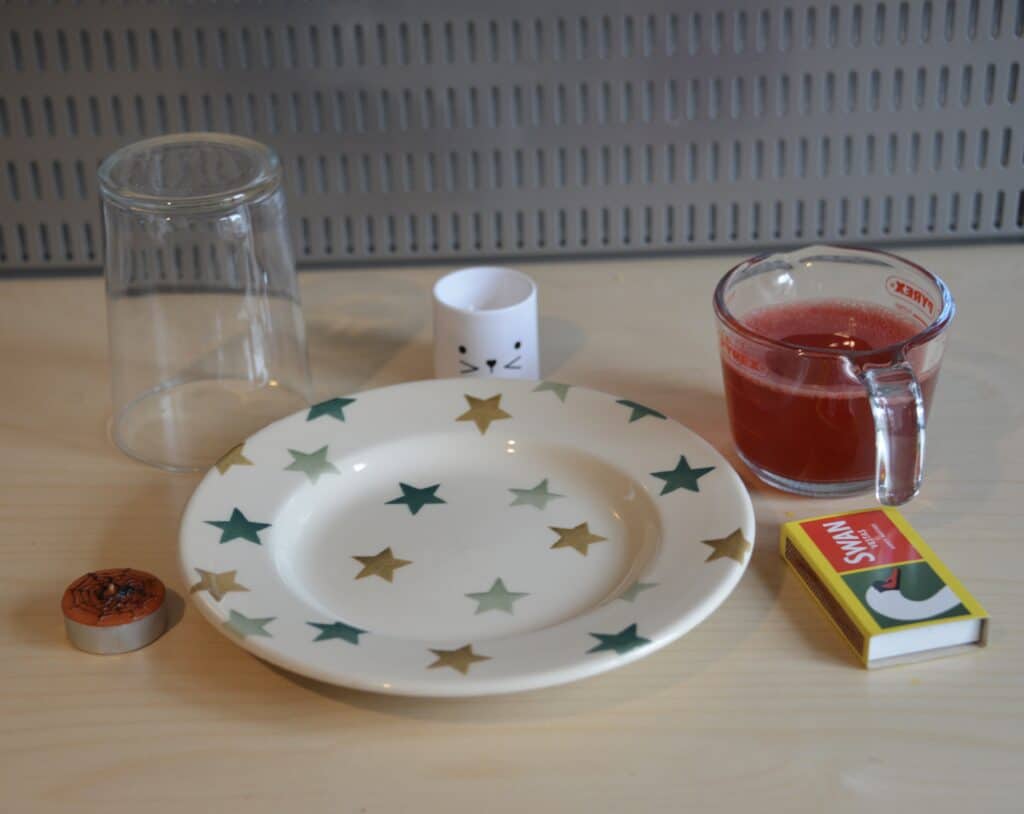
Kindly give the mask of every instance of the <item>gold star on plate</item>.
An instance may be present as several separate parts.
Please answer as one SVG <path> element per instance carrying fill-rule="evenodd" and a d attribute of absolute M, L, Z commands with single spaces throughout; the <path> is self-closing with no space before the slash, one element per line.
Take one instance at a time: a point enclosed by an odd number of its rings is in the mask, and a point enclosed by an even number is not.
<path fill-rule="evenodd" d="M 710 546 L 713 550 L 704 562 L 709 562 L 722 558 L 730 558 L 741 564 L 743 564 L 748 553 L 753 545 L 744 538 L 741 529 L 738 528 L 726 537 L 707 540 L 702 540 L 703 544 Z"/>
<path fill-rule="evenodd" d="M 589 532 L 588 523 L 584 522 L 572 528 L 548 527 L 559 535 L 559 539 L 550 547 L 554 549 L 568 547 L 573 548 L 583 555 L 587 555 L 589 545 L 607 540 L 607 538 Z"/>
<path fill-rule="evenodd" d="M 474 653 L 471 644 L 467 644 L 462 647 L 452 650 L 429 649 L 437 658 L 427 669 L 433 669 L 443 667 L 451 667 L 465 676 L 468 672 L 472 663 L 490 660 L 490 657 Z"/>
<path fill-rule="evenodd" d="M 252 466 L 253 462 L 244 456 L 244 442 L 233 447 L 216 462 L 215 466 L 221 475 L 226 474 L 232 466 Z"/>
<path fill-rule="evenodd" d="M 393 582 L 393 575 L 394 571 L 411 563 L 411 561 L 395 558 L 389 546 L 375 555 L 369 556 L 358 556 L 352 557 L 363 565 L 362 570 L 355 576 L 356 580 L 371 576 L 377 576 L 389 582 Z"/>
<path fill-rule="evenodd" d="M 501 395 L 499 394 L 486 399 L 479 399 L 467 394 L 465 398 L 471 409 L 456 418 L 456 421 L 473 421 L 482 435 L 485 434 L 491 423 L 498 420 L 510 419 L 512 416 L 500 408 Z"/>
<path fill-rule="evenodd" d="M 218 602 L 229 592 L 245 592 L 250 591 L 247 587 L 236 582 L 236 571 L 214 572 L 196 568 L 196 572 L 200 575 L 200 581 L 190 586 L 190 594 L 205 590 Z"/>

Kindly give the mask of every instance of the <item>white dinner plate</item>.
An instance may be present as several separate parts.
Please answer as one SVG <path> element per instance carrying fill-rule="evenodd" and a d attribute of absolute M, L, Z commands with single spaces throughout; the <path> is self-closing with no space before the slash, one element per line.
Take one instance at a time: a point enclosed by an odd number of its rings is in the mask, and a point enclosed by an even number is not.
<path fill-rule="evenodd" d="M 750 498 L 735 471 L 710 445 L 679 423 L 635 402 L 575 386 L 510 380 L 432 380 L 400 385 L 327 401 L 270 425 L 225 455 L 201 482 L 185 510 L 180 531 L 180 560 L 196 606 L 219 631 L 260 658 L 319 680 L 372 691 L 424 696 L 459 696 L 519 691 L 577 680 L 627 664 L 671 643 L 709 615 L 735 587 L 750 557 L 755 523 Z"/>

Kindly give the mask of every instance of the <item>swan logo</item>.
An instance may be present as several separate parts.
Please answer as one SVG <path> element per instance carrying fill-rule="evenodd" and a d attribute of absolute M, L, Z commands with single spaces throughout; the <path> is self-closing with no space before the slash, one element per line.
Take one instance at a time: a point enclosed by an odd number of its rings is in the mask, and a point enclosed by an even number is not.
<path fill-rule="evenodd" d="M 932 620 L 970 614 L 957 594 L 924 560 L 893 567 L 886 567 L 844 575 L 844 580 L 882 629 Z"/>
<path fill-rule="evenodd" d="M 870 510 L 843 516 L 806 521 L 801 525 L 835 570 L 840 573 L 874 567 L 891 563 L 895 564 L 922 559 L 911 543 L 886 514 L 879 510 Z"/>

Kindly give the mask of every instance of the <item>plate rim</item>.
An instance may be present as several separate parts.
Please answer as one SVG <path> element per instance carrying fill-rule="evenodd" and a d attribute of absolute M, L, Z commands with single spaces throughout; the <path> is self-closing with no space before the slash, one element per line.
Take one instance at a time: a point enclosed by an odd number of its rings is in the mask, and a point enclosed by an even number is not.
<path fill-rule="evenodd" d="M 689 610 L 658 629 L 657 636 L 645 644 L 610 658 L 579 658 L 569 664 L 498 676 L 463 675 L 456 681 L 437 680 L 428 673 L 417 679 L 398 678 L 385 684 L 350 672 L 329 670 L 293 657 L 273 646 L 270 639 L 234 636 L 225 628 L 223 614 L 218 614 L 217 605 L 203 594 L 191 593 L 190 602 L 220 634 L 235 645 L 271 664 L 300 676 L 347 689 L 410 697 L 466 697 L 505 694 L 563 685 L 611 671 L 645 658 L 678 640 L 714 613 L 732 593 L 748 569 L 755 543 L 756 518 L 748 489 L 728 459 L 707 440 L 681 422 L 665 415 L 668 423 L 688 436 L 690 442 L 702 447 L 715 459 L 715 464 L 731 482 L 741 505 L 736 508 L 743 514 L 739 524 L 750 547 L 743 562 L 736 562 Z M 187 587 L 194 578 L 192 563 L 187 561 L 189 548 L 187 522 L 194 514 L 203 487 L 214 478 L 216 464 L 206 472 L 191 494 L 181 514 L 178 538 L 179 570 Z M 449 378 L 414 380 L 346 394 L 342 398 L 357 398 L 372 395 L 389 397 L 398 392 L 441 382 L 462 388 L 478 385 L 481 381 Z M 244 439 L 243 444 L 268 434 L 308 412 L 308 407 L 277 419 Z M 495 388 L 538 386 L 552 380 L 494 379 Z M 571 389 L 619 401 L 626 398 L 585 385 L 568 384 Z M 556 629 L 572 620 L 568 619 L 550 626 Z M 530 634 L 510 634 L 509 639 Z"/>

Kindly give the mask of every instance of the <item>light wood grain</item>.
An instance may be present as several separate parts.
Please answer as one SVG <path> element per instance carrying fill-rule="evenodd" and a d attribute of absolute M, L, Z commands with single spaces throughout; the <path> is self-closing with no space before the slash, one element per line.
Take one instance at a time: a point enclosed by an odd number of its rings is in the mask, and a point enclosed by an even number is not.
<path fill-rule="evenodd" d="M 757 547 L 748 574 L 722 609 L 684 639 L 633 666 L 574 685 L 516 696 L 445 702 L 381 697 L 321 685 L 267 666 L 231 644 L 179 600 L 174 629 L 145 651 L 118 657 L 89 657 L 65 643 L 58 603 L 65 584 L 87 569 L 128 565 L 158 573 L 180 596 L 186 589 L 176 564 L 176 522 L 197 476 L 169 475 L 122 457 L 107 439 L 108 390 L 103 289 L 99 279 L 7 280 L 0 290 L 0 812 L 372 812 L 947 811 L 1020 811 L 1024 762 L 1024 539 L 1024 375 L 1020 346 L 1024 250 L 1014 246 L 906 250 L 948 280 L 960 305 L 929 430 L 929 468 L 924 492 L 905 513 L 994 616 L 990 648 L 966 656 L 870 673 L 861 669 L 777 556 L 777 525 L 787 519 L 867 504 L 868 499 L 817 502 L 785 496 L 749 481 L 758 517 Z M 650 405 L 695 428 L 734 461 L 724 414 L 710 297 L 714 283 L 735 258 L 717 256 L 640 262 L 634 260 L 524 266 L 541 285 L 543 368 L 553 378 L 616 392 Z M 429 289 L 443 269 L 305 273 L 301 281 L 318 393 L 349 392 L 430 375 Z"/>

